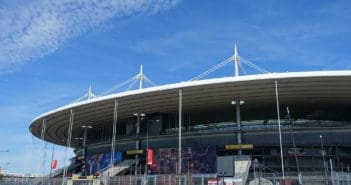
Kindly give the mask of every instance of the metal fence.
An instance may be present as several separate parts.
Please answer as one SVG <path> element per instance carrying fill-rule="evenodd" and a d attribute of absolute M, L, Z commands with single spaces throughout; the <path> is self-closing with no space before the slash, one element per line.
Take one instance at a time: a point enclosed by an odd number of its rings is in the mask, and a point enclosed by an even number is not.
<path fill-rule="evenodd" d="M 200 175 L 147 175 L 133 176 L 135 175 L 127 176 L 103 177 L 89 179 L 85 178 L 74 179 L 70 178 L 65 179 L 64 183 L 62 178 L 34 178 L 12 177 L 5 177 L 0 180 L 0 185 L 63 185 L 61 184 L 68 185 L 186 185 L 190 184 L 199 185 L 207 185 L 208 179 L 215 179 L 215 174 L 202 174 Z"/>
<path fill-rule="evenodd" d="M 119 176 L 107 178 L 101 178 L 101 182 L 102 181 L 104 185 L 158 185 L 186 185 L 190 184 L 199 185 L 205 185 L 209 184 L 207 183 L 209 179 L 216 179 L 215 174 L 202 174 L 200 175 L 151 175 L 143 176 L 145 175 L 137 176 Z"/>
<path fill-rule="evenodd" d="M 0 179 L 0 185 L 62 185 L 62 178 L 51 178 L 51 179 L 44 177 L 46 178 L 38 177 L 4 177 Z"/>
<path fill-rule="evenodd" d="M 101 177 L 88 179 L 84 178 L 77 179 L 67 178 L 63 183 L 61 178 L 43 178 L 5 177 L 0 180 L 0 185 L 212 185 L 216 184 L 221 185 L 228 185 L 221 179 L 217 179 L 215 174 L 187 174 L 185 175 L 151 175 L 127 176 Z M 323 185 L 327 184 L 334 185 L 351 185 L 351 174 L 344 172 L 334 172 L 332 173 L 329 172 L 327 178 L 322 173 L 302 172 L 301 181 L 303 185 Z M 259 176 L 268 180 L 274 185 L 278 184 L 283 178 L 278 174 L 274 174 L 264 173 Z M 287 174 L 286 178 L 288 183 L 286 184 L 299 184 L 299 180 L 296 174 Z M 255 178 L 251 175 L 248 180 L 247 184 Z"/>

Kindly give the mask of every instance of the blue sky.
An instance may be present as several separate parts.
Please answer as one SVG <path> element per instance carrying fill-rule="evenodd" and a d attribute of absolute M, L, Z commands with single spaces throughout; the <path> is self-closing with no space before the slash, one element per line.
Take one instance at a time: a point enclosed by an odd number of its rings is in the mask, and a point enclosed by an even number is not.
<path fill-rule="evenodd" d="M 128 1 L 116 0 L 86 1 L 67 0 L 55 1 L 0 0 L 0 132 L 2 139 L 0 150 L 9 150 L 9 153 L 0 153 L 0 167 L 9 162 L 9 171 L 41 173 L 43 143 L 33 138 L 28 131 L 29 122 L 40 114 L 68 103 L 83 95 L 91 84 L 95 93 L 99 93 L 129 78 L 138 72 L 139 65 L 143 63 L 145 74 L 157 84 L 165 84 L 188 80 L 232 55 L 234 43 L 237 43 L 240 55 L 271 72 L 323 70 L 346 70 L 351 69 L 350 61 L 351 57 L 351 1 L 304 0 L 288 1 L 268 0 L 260 1 L 234 0 L 230 1 L 196 0 L 132 0 Z M 209 77 L 231 76 L 233 72 L 233 65 L 229 65 Z M 61 165 L 64 149 L 60 146 L 55 154 Z"/>

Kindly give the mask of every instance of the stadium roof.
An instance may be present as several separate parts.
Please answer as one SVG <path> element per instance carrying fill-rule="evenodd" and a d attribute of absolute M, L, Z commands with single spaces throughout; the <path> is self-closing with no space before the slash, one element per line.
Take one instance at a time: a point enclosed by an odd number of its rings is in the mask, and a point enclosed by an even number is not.
<path fill-rule="evenodd" d="M 274 81 L 278 80 L 279 96 L 280 102 L 293 104 L 314 103 L 337 104 L 351 104 L 351 71 L 317 71 L 315 72 L 297 72 L 275 73 L 220 78 L 194 81 L 189 81 L 172 84 L 153 87 L 108 95 L 66 105 L 43 114 L 34 119 L 31 123 L 29 129 L 33 135 L 40 138 L 42 120 L 46 118 L 46 131 L 45 140 L 62 145 L 67 137 L 67 133 L 70 117 L 70 110 L 73 109 L 74 113 L 74 118 L 73 133 L 83 125 L 95 125 L 110 122 L 112 123 L 114 111 L 114 102 L 116 98 L 118 102 L 118 120 L 129 118 L 134 113 L 178 112 L 178 90 L 182 88 L 183 100 L 183 111 L 200 110 L 210 107 L 223 106 L 229 106 L 231 101 L 235 98 L 239 98 L 245 101 L 245 105 L 257 107 L 275 103 L 275 96 Z"/>

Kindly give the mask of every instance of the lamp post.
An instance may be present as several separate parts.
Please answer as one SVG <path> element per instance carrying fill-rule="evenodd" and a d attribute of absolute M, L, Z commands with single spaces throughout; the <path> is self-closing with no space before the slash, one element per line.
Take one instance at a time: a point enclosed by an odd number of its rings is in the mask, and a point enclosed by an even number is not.
<path fill-rule="evenodd" d="M 49 181 L 49 185 L 51 185 L 52 173 L 53 167 L 52 163 L 53 164 L 54 155 L 55 145 L 54 143 L 52 149 L 51 161 L 50 166 Z"/>
<path fill-rule="evenodd" d="M 325 158 L 324 148 L 323 141 L 323 137 L 324 136 L 320 135 L 320 139 L 322 154 L 323 165 L 325 178 L 325 184 L 328 184 L 328 181 L 327 172 Z"/>
<path fill-rule="evenodd" d="M 136 145 L 135 149 L 138 150 L 139 150 L 140 140 L 139 142 L 140 127 L 140 123 L 142 118 L 146 116 L 145 115 L 144 113 L 134 113 L 133 115 L 137 117 L 136 126 Z M 135 173 L 133 174 L 137 175 L 137 169 L 139 165 L 138 156 L 138 154 L 135 154 Z"/>
<path fill-rule="evenodd" d="M 279 103 L 278 85 L 278 84 L 277 80 L 275 80 L 275 90 L 276 102 L 277 116 L 278 126 L 279 136 L 280 152 L 281 160 L 281 164 L 282 176 L 284 182 L 285 180 L 285 176 L 284 165 L 283 152 L 282 141 L 281 126 Z"/>
<path fill-rule="evenodd" d="M 87 139 L 87 129 L 89 129 L 94 128 L 92 126 L 88 125 L 84 125 L 80 127 L 84 129 L 83 142 L 83 147 L 87 146 L 86 145 Z"/>
<path fill-rule="evenodd" d="M 294 150 L 294 155 L 296 163 L 296 165 L 298 176 L 299 184 L 302 184 L 301 178 L 301 174 L 299 166 L 299 163 L 297 155 L 295 140 L 294 132 L 293 131 L 293 127 L 294 123 L 291 117 L 289 107 L 287 107 L 287 117 L 289 121 L 291 137 L 292 137 L 292 141 Z"/>
<path fill-rule="evenodd" d="M 145 157 L 146 155 L 145 166 L 145 170 L 144 175 L 145 173 L 145 179 L 148 174 L 148 156 L 149 144 L 148 137 L 149 137 L 148 133 L 148 129 L 150 120 L 149 120 L 145 123 L 147 123 L 146 126 L 146 153 Z M 147 180 L 146 178 L 145 180 Z"/>
<path fill-rule="evenodd" d="M 84 125 L 80 127 L 84 129 L 83 138 L 79 138 L 82 140 L 83 140 L 83 145 L 82 143 L 83 149 L 83 157 L 84 155 L 83 163 L 81 171 L 82 171 L 82 175 L 84 176 L 86 175 L 85 168 L 85 164 L 87 153 L 87 141 L 88 129 L 94 128 L 92 126 L 88 125 Z"/>
<path fill-rule="evenodd" d="M 240 106 L 244 104 L 245 102 L 243 100 L 239 100 L 237 97 L 236 99 L 230 102 L 232 103 L 230 104 L 235 105 L 236 109 L 236 116 L 237 132 L 237 143 L 238 145 L 242 144 L 241 126 L 241 115 Z M 238 150 L 238 154 L 241 155 L 242 155 L 242 150 Z"/>

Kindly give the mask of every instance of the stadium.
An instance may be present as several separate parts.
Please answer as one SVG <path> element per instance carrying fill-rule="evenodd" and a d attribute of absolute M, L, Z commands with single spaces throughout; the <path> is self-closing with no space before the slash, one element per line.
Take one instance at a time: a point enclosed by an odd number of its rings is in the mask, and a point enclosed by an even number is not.
<path fill-rule="evenodd" d="M 298 178 L 300 174 L 307 176 L 319 176 L 329 182 L 333 171 L 346 172 L 351 161 L 351 113 L 351 71 L 326 71 L 271 73 L 248 75 L 239 75 L 238 71 L 239 57 L 236 52 L 227 62 L 235 61 L 235 75 L 231 77 L 187 81 L 173 84 L 142 88 L 143 72 L 135 77 L 140 79 L 140 89 L 94 97 L 90 90 L 85 100 L 75 102 L 40 115 L 31 122 L 29 129 L 34 136 L 55 144 L 73 148 L 76 156 L 61 174 L 64 178 L 70 174 L 79 174 L 83 176 L 99 176 L 120 177 L 129 175 L 136 177 L 144 175 L 151 177 L 166 175 L 183 175 L 205 178 L 200 184 L 211 184 L 211 179 L 221 177 L 229 179 L 236 184 L 246 184 L 247 179 L 252 179 L 258 174 L 273 174 L 278 178 Z M 193 177 L 192 183 L 196 184 Z"/>

